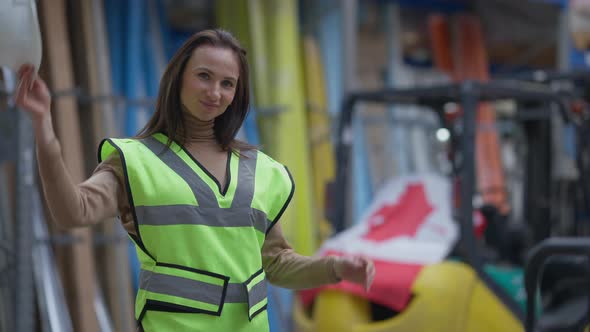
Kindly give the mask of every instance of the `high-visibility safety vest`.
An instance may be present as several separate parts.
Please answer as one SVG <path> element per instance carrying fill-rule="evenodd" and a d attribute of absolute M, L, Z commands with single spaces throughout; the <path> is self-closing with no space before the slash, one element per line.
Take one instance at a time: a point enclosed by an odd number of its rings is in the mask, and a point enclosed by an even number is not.
<path fill-rule="evenodd" d="M 161 133 L 145 139 L 105 139 L 99 147 L 99 162 L 118 150 L 123 167 L 129 202 L 131 207 L 137 236 L 130 235 L 134 242 L 141 265 L 139 289 L 136 299 L 135 316 L 145 331 L 268 331 L 267 305 L 265 272 L 262 268 L 261 249 L 268 231 L 277 222 L 293 196 L 294 184 L 287 168 L 257 150 L 228 153 L 228 174 L 226 187 L 222 188 L 212 175 L 182 147 L 175 143 L 166 149 L 167 137 Z"/>

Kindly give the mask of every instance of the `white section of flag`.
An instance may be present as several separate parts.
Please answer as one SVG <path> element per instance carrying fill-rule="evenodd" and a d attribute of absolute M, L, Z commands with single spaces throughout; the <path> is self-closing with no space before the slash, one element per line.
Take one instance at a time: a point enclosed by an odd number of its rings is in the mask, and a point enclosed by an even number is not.
<path fill-rule="evenodd" d="M 451 185 L 448 179 L 436 174 L 424 174 L 412 176 L 397 177 L 388 181 L 378 193 L 373 203 L 364 215 L 360 223 L 326 241 L 320 249 L 320 253 L 327 251 L 335 251 L 355 255 L 362 255 L 376 259 L 398 263 L 417 264 L 432 264 L 442 261 L 451 251 L 457 240 L 459 230 L 451 215 Z M 377 242 L 362 237 L 370 230 L 369 222 L 370 218 L 376 211 L 387 205 L 395 204 L 410 185 L 422 184 L 426 200 L 433 209 L 421 222 L 414 235 L 400 235 Z"/>

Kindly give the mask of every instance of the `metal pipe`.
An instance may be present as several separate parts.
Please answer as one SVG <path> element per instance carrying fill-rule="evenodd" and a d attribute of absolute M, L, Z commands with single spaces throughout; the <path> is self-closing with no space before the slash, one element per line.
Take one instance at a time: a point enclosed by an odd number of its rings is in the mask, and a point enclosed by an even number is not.
<path fill-rule="evenodd" d="M 475 158 L 476 148 L 475 139 L 476 117 L 479 95 L 478 87 L 470 81 L 465 81 L 461 86 L 461 102 L 463 111 L 462 124 L 461 142 L 460 191 L 460 196 L 459 219 L 461 234 L 460 248 L 468 264 L 479 270 L 482 266 L 481 258 L 478 254 L 473 231 L 473 197 L 475 193 L 475 185 L 476 181 L 475 172 Z"/>

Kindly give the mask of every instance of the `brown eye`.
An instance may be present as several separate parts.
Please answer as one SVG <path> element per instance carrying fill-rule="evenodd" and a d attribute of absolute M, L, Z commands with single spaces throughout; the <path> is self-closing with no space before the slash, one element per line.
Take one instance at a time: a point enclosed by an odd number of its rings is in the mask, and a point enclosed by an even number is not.
<path fill-rule="evenodd" d="M 208 73 L 202 72 L 198 74 L 199 77 L 205 80 L 208 80 L 210 77 Z"/>
<path fill-rule="evenodd" d="M 234 86 L 233 82 L 229 81 L 225 80 L 227 81 L 223 81 L 222 84 L 224 87 L 228 88 L 232 88 Z"/>

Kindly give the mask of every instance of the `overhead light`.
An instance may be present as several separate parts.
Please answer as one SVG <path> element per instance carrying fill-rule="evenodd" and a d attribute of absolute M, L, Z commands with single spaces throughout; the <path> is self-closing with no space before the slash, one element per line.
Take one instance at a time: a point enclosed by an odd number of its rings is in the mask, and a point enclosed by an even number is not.
<path fill-rule="evenodd" d="M 444 128 L 439 128 L 436 132 L 436 137 L 438 141 L 443 142 L 447 142 L 450 138 L 450 133 L 448 129 Z"/>

